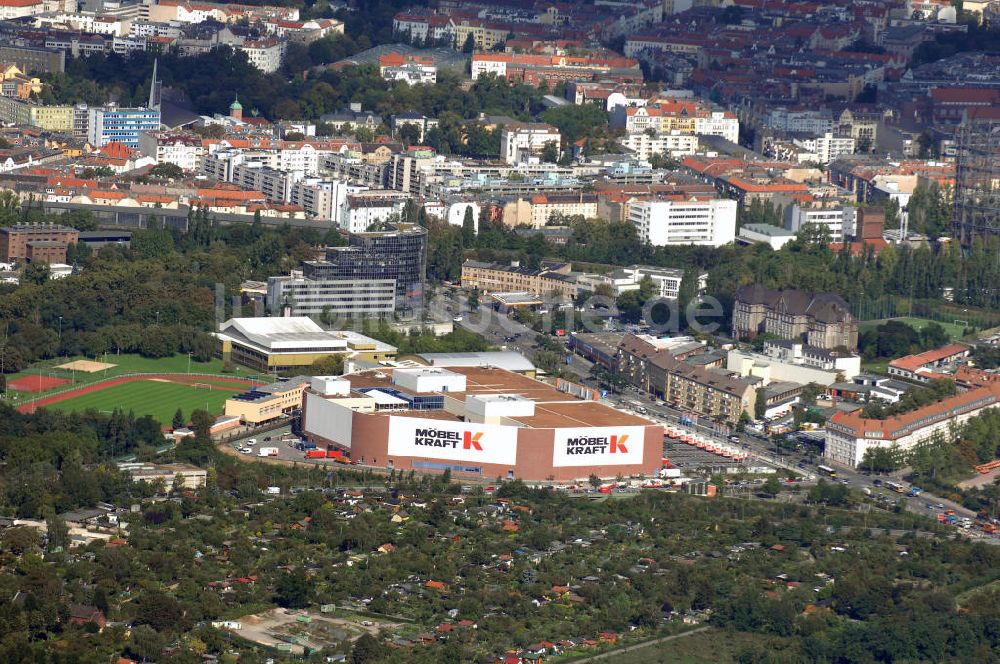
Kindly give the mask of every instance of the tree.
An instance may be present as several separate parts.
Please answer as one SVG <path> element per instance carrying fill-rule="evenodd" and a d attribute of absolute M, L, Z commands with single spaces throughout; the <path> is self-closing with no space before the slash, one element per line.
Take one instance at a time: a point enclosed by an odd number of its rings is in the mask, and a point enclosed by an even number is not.
<path fill-rule="evenodd" d="M 763 420 L 766 414 L 767 408 L 767 401 L 765 389 L 761 387 L 756 390 L 756 397 L 754 405 L 754 420 Z"/>
<path fill-rule="evenodd" d="M 146 624 L 158 631 L 177 629 L 184 612 L 183 608 L 177 599 L 165 593 L 157 591 L 153 591 L 142 594 L 135 604 L 135 623 L 140 624 Z"/>
<path fill-rule="evenodd" d="M 762 491 L 765 495 L 776 496 L 782 489 L 781 482 L 776 477 L 772 476 L 767 479 L 762 486 Z"/>
<path fill-rule="evenodd" d="M 467 205 L 465 209 L 462 226 L 462 246 L 469 247 L 474 245 L 476 233 L 475 221 L 473 213 L 473 209 L 471 205 Z"/>
<path fill-rule="evenodd" d="M 152 178 L 179 179 L 183 177 L 184 173 L 183 169 L 174 163 L 164 162 L 154 166 L 148 171 L 147 175 Z"/>
<path fill-rule="evenodd" d="M 301 570 L 296 570 L 291 572 L 287 572 L 280 577 L 276 585 L 275 601 L 280 606 L 288 608 L 303 608 L 309 605 L 312 589 L 312 585 Z"/>
<path fill-rule="evenodd" d="M 343 374 L 344 368 L 344 357 L 340 354 L 333 354 L 318 359 L 314 361 L 309 370 L 311 375 L 316 376 L 337 376 Z"/>
<path fill-rule="evenodd" d="M 387 649 L 383 642 L 366 632 L 354 643 L 349 661 L 352 664 L 374 664 L 383 660 L 387 654 Z"/>
<path fill-rule="evenodd" d="M 191 414 L 191 425 L 197 437 L 204 439 L 209 439 L 211 428 L 214 424 L 216 418 L 204 409 L 196 409 Z"/>
<path fill-rule="evenodd" d="M 545 143 L 541 155 L 541 161 L 549 163 L 556 163 L 559 157 L 559 147 L 556 141 L 550 141 Z"/>
<path fill-rule="evenodd" d="M 941 433 L 937 432 L 928 440 L 919 444 L 909 452 L 907 460 L 913 470 L 914 478 L 925 478 L 932 481 L 937 479 L 938 473 L 950 465 L 954 456 L 954 448 L 945 439 Z"/>
<path fill-rule="evenodd" d="M 39 537 L 38 532 L 34 528 L 23 526 L 17 526 L 6 530 L 0 539 L 0 548 L 19 556 L 35 549 L 39 546 Z"/>
<path fill-rule="evenodd" d="M 163 651 L 167 644 L 167 639 L 148 625 L 137 625 L 132 629 L 127 646 L 128 653 L 143 662 L 152 662 L 160 660 L 163 655 Z"/>
<path fill-rule="evenodd" d="M 600 487 L 601 483 L 601 479 L 595 474 L 591 474 L 588 479 L 588 483 L 590 484 L 592 488 L 596 489 Z"/>
<path fill-rule="evenodd" d="M 599 105 L 590 103 L 578 105 L 572 104 L 549 109 L 540 114 L 539 119 L 558 128 L 568 144 L 572 143 L 581 138 L 593 136 L 600 129 L 606 128 L 608 124 L 608 112 Z"/>
<path fill-rule="evenodd" d="M 26 265 L 23 272 L 23 278 L 26 283 L 41 285 L 45 283 L 49 280 L 51 271 L 47 263 L 39 261 L 33 261 Z"/>
<path fill-rule="evenodd" d="M 476 45 L 475 39 L 472 33 L 468 33 L 462 48 L 463 53 L 471 54 L 475 51 Z"/>
<path fill-rule="evenodd" d="M 186 424 L 181 408 L 178 408 L 175 413 L 173 417 L 171 425 L 173 429 L 181 428 Z"/>
<path fill-rule="evenodd" d="M 397 130 L 397 135 L 400 141 L 406 146 L 417 144 L 421 139 L 419 127 L 412 123 L 406 122 Z"/>
<path fill-rule="evenodd" d="M 898 469 L 901 464 L 901 459 L 897 449 L 887 447 L 878 446 L 880 447 L 871 447 L 867 449 L 863 457 L 860 465 L 862 469 L 870 472 L 881 473 L 889 473 Z"/>
<path fill-rule="evenodd" d="M 70 542 L 69 533 L 69 529 L 65 521 L 57 515 L 53 514 L 46 519 L 48 546 L 49 550 L 53 550 L 57 548 L 67 548 Z"/>

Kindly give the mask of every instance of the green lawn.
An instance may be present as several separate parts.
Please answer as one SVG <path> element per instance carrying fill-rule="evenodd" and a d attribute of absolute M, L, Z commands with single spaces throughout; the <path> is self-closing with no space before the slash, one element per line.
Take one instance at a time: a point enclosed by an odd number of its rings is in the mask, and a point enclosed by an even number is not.
<path fill-rule="evenodd" d="M 859 323 L 859 334 L 874 328 L 891 320 L 895 320 L 909 325 L 918 331 L 922 329 L 932 322 L 938 323 L 953 340 L 957 340 L 962 338 L 964 331 L 963 327 L 950 322 L 934 321 L 928 319 L 909 317 L 898 317 L 891 319 L 864 321 Z"/>
<path fill-rule="evenodd" d="M 884 375 L 888 373 L 888 368 L 889 360 L 878 360 L 871 362 L 862 362 L 862 370 L 866 372 Z"/>
<path fill-rule="evenodd" d="M 126 411 L 132 410 L 137 417 L 149 414 L 163 425 L 169 426 L 177 409 L 182 409 L 185 419 L 189 419 L 192 411 L 196 409 L 206 409 L 214 415 L 221 414 L 226 398 L 241 391 L 236 389 L 198 387 L 153 381 L 138 381 L 115 386 L 49 405 L 44 407 L 56 410 L 81 412 L 90 409 L 109 412 L 116 408 Z"/>
<path fill-rule="evenodd" d="M 178 354 L 171 357 L 158 359 L 146 358 L 136 354 L 109 355 L 99 356 L 95 360 L 117 365 L 112 368 L 90 374 L 53 368 L 74 360 L 95 359 L 82 356 L 67 357 L 39 362 L 24 371 L 7 376 L 8 381 L 24 376 L 41 373 L 45 375 L 73 380 L 76 386 L 84 385 L 123 374 L 132 373 L 188 373 L 189 359 L 187 355 Z M 256 373 L 243 368 L 233 372 L 223 372 L 222 360 L 213 359 L 208 362 L 190 361 L 190 372 L 200 374 L 220 374 L 227 373 L 235 377 L 255 377 Z M 62 391 L 73 386 L 68 385 L 30 395 L 31 397 L 54 391 Z M 23 398 L 29 398 L 29 394 L 25 393 Z"/>

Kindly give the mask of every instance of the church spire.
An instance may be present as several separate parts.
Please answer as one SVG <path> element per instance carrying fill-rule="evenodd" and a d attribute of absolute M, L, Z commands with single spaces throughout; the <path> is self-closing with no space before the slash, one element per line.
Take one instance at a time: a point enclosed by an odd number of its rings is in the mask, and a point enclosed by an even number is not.
<path fill-rule="evenodd" d="M 158 57 L 154 61 L 149 98 L 147 108 L 152 109 L 159 109 L 161 102 L 161 83 L 158 79 Z"/>

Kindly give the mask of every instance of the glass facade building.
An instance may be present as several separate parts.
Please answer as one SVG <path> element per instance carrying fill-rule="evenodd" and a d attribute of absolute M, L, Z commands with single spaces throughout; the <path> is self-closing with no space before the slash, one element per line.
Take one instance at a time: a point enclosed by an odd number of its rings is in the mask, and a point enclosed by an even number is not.
<path fill-rule="evenodd" d="M 1000 108 L 970 108 L 956 133 L 956 177 L 953 234 L 965 246 L 970 246 L 975 238 L 1000 237 Z"/>
<path fill-rule="evenodd" d="M 394 279 L 396 283 L 396 298 L 400 308 L 412 308 L 413 303 L 422 298 L 426 272 L 427 230 L 419 225 L 399 224 L 389 231 L 350 234 L 348 246 L 329 248 L 326 253 L 326 260 L 304 262 L 303 275 L 308 279 L 321 280 L 375 280 Z"/>

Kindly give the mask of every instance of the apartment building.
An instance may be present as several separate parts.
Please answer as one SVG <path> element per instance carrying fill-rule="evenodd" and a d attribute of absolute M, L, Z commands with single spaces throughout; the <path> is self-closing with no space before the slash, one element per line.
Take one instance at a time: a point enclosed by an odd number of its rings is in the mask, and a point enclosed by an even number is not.
<path fill-rule="evenodd" d="M 364 233 L 374 226 L 394 219 L 398 220 L 403 211 L 408 195 L 399 192 L 384 190 L 370 190 L 348 195 L 341 206 L 337 221 L 340 228 L 351 233 Z"/>
<path fill-rule="evenodd" d="M 738 142 L 739 134 L 739 121 L 733 113 L 712 108 L 700 100 L 668 98 L 670 99 L 652 99 L 642 106 L 617 106 L 611 111 L 609 125 L 613 128 L 624 128 L 627 134 L 650 132 L 669 135 L 673 130 L 683 134 L 694 134 L 719 136 L 734 143 Z"/>
<path fill-rule="evenodd" d="M 624 77 L 633 79 L 624 82 L 642 82 L 642 74 L 637 60 L 612 54 L 604 55 L 525 54 L 511 53 L 478 52 L 472 55 L 471 66 L 471 75 L 474 81 L 483 75 L 489 74 L 515 82 L 537 85 L 542 82 L 577 81 L 589 81 L 613 74 L 618 78 Z M 631 77 L 626 74 L 631 69 Z"/>
<path fill-rule="evenodd" d="M 776 107 L 768 110 L 763 119 L 764 126 L 785 133 L 799 133 L 813 135 L 821 135 L 833 130 L 833 120 L 832 113 L 827 109 L 817 109 Z"/>
<path fill-rule="evenodd" d="M 15 97 L 21 99 L 28 99 L 33 94 L 40 94 L 42 90 L 42 82 L 36 77 L 29 77 L 15 65 L 3 63 L 0 67 L 0 95 L 7 97 Z"/>
<path fill-rule="evenodd" d="M 561 135 L 558 129 L 551 125 L 544 123 L 511 123 L 502 129 L 501 138 L 501 154 L 505 162 L 509 164 L 515 164 L 540 155 L 548 144 L 555 144 L 557 155 L 561 149 Z"/>
<path fill-rule="evenodd" d="M 44 0 L 6 0 L 0 3 L 0 20 L 8 20 L 40 14 L 46 11 Z"/>
<path fill-rule="evenodd" d="M 526 292 L 538 297 L 547 297 L 554 294 L 571 298 L 577 296 L 578 288 L 576 281 L 570 274 L 570 264 L 551 265 L 539 270 L 523 267 L 516 261 L 510 264 L 490 263 L 468 260 L 462 264 L 461 283 L 463 288 L 480 290 L 489 293 Z"/>
<path fill-rule="evenodd" d="M 455 42 L 454 31 L 453 27 L 448 16 L 435 14 L 417 14 L 399 13 L 394 16 L 393 23 L 393 32 L 398 35 L 409 38 L 411 42 L 430 43 L 446 43 L 450 45 Z M 465 42 L 459 42 L 459 47 Z"/>
<path fill-rule="evenodd" d="M 815 160 L 821 164 L 827 164 L 840 156 L 854 154 L 856 147 L 856 140 L 850 136 L 841 136 L 828 132 L 814 138 L 795 140 L 808 153 L 815 156 Z"/>
<path fill-rule="evenodd" d="M 698 135 L 682 133 L 678 130 L 673 130 L 665 134 L 633 133 L 626 134 L 619 142 L 626 149 L 632 151 L 637 159 L 647 161 L 655 155 L 678 157 L 694 154 L 698 150 L 699 144 Z"/>
<path fill-rule="evenodd" d="M 31 126 L 50 131 L 69 134 L 73 132 L 74 107 L 66 105 L 47 106 L 28 100 L 21 99 L 14 96 L 0 95 L 0 121 L 4 124 Z"/>
<path fill-rule="evenodd" d="M 273 169 L 256 162 L 234 165 L 230 181 L 245 190 L 262 192 L 268 201 L 274 203 L 285 203 L 290 200 L 293 184 L 303 177 L 302 171 L 285 171 Z"/>
<path fill-rule="evenodd" d="M 463 46 L 471 35 L 476 48 L 484 50 L 490 50 L 506 41 L 511 32 L 510 26 L 478 19 L 452 18 L 450 22 L 450 31 L 454 38 L 454 43 L 459 49 Z"/>
<path fill-rule="evenodd" d="M 821 227 L 827 230 L 831 243 L 842 243 L 849 237 L 853 237 L 855 232 L 856 208 L 851 206 L 839 205 L 828 207 L 819 206 L 813 207 L 807 207 L 796 203 L 787 207 L 785 211 L 785 228 L 795 234 L 807 226 Z"/>
<path fill-rule="evenodd" d="M 186 171 L 198 171 L 206 151 L 202 137 L 193 133 L 142 132 L 139 137 L 138 149 L 142 156 L 153 158 L 157 164 L 171 163 Z"/>
<path fill-rule="evenodd" d="M 318 178 L 305 178 L 294 183 L 291 188 L 289 203 L 303 208 L 307 215 L 313 218 L 327 220 L 338 219 L 342 206 L 346 203 L 347 196 L 367 191 L 369 187 L 358 185 L 351 185 L 335 180 L 325 180 Z"/>
<path fill-rule="evenodd" d="M 598 197 L 594 194 L 577 193 L 559 194 L 536 194 L 528 198 L 519 197 L 504 204 L 502 210 L 502 221 L 507 227 L 528 226 L 536 229 L 544 227 L 556 217 L 568 218 L 573 217 L 595 218 L 597 214 Z"/>
<path fill-rule="evenodd" d="M 276 38 L 268 38 L 257 40 L 246 40 L 236 45 L 236 49 L 246 54 L 250 63 L 264 73 L 273 73 L 280 68 L 284 55 L 286 42 Z"/>
<path fill-rule="evenodd" d="M 888 448 L 904 452 L 911 450 L 938 437 L 950 443 L 956 427 L 960 426 L 985 409 L 997 406 L 1000 402 L 1000 384 L 994 383 L 964 392 L 910 412 L 880 420 L 863 417 L 860 409 L 852 412 L 836 412 L 827 424 L 824 454 L 826 460 L 856 468 L 863 460 L 869 449 Z"/>
<path fill-rule="evenodd" d="M 804 339 L 809 346 L 830 350 L 843 346 L 851 352 L 857 350 L 858 325 L 847 303 L 838 295 L 830 293 L 813 294 L 795 290 L 777 291 L 755 284 L 738 287 L 735 295 L 732 326 L 734 337 L 741 339 L 752 339 L 759 334 L 766 333 L 782 339 L 797 340 Z"/>
<path fill-rule="evenodd" d="M 730 424 L 736 424 L 744 411 L 752 417 L 756 400 L 756 380 L 736 377 L 724 370 L 686 363 L 687 358 L 704 352 L 704 347 L 697 343 L 669 345 L 628 333 L 618 348 L 618 369 L 632 384 L 677 408 Z"/>
<path fill-rule="evenodd" d="M 726 199 L 703 200 L 689 199 L 685 200 L 656 200 L 635 202 L 629 208 L 629 221 L 635 225 L 640 240 L 653 246 L 694 245 L 718 247 L 735 241 L 737 202 Z"/>

